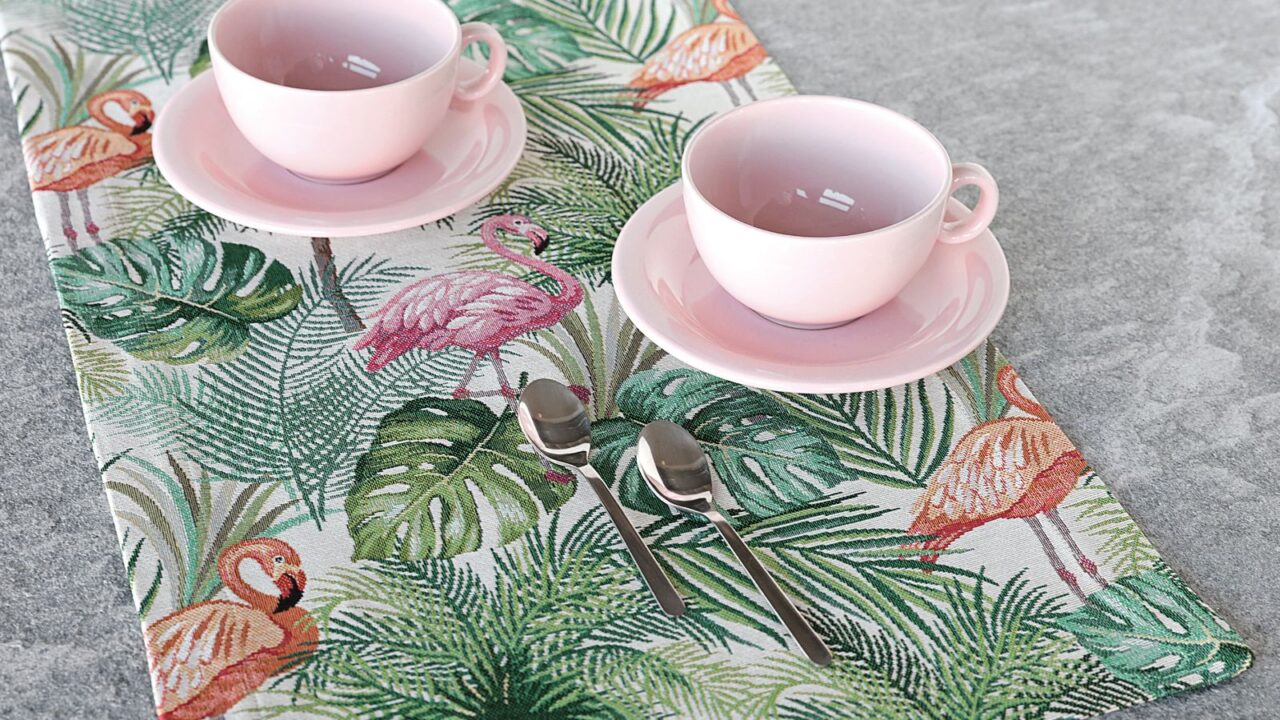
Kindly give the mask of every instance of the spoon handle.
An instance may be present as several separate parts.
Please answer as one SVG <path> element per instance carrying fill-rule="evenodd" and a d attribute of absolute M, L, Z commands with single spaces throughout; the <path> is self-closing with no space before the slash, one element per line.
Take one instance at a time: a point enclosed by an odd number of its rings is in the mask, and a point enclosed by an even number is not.
<path fill-rule="evenodd" d="M 820 666 L 828 666 L 832 659 L 830 650 L 814 631 L 770 574 L 729 523 L 718 511 L 713 509 L 706 513 L 744 567 L 754 583 L 770 604 L 778 617 L 798 643 L 805 654 L 811 661 Z"/>
<path fill-rule="evenodd" d="M 590 464 L 578 468 L 592 487 L 610 517 L 639 570 L 644 581 L 662 609 L 668 615 L 674 617 L 682 615 L 686 608 L 684 601 L 643 540 L 608 487 Z"/>

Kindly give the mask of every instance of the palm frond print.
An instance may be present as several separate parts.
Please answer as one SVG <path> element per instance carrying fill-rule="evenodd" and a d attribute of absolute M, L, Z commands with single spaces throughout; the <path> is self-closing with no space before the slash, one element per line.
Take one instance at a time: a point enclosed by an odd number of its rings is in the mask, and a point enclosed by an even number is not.
<path fill-rule="evenodd" d="M 543 135 L 532 136 L 523 166 L 516 171 L 518 179 L 500 190 L 481 211 L 480 218 L 513 213 L 524 214 L 547 229 L 554 239 L 546 255 L 551 262 L 577 276 L 599 284 L 608 282 L 614 241 L 629 218 L 645 200 L 679 179 L 682 150 L 698 125 L 679 118 L 650 121 L 646 133 L 635 139 L 629 151 L 621 151 L 570 137 Z M 491 256 L 478 250 L 462 253 L 461 260 L 482 264 Z"/>
<path fill-rule="evenodd" d="M 119 552 L 147 637 L 159 701 L 177 691 L 218 696 L 177 716 L 369 718 L 629 718 L 994 720 L 1087 717 L 1233 678 L 1253 661 L 1246 643 L 1178 578 L 989 341 L 936 375 L 874 392 L 810 395 L 755 390 L 688 367 L 646 337 L 625 314 L 610 283 L 614 244 L 631 216 L 649 199 L 679 180 L 682 152 L 704 122 L 741 101 L 796 92 L 727 0 L 445 0 L 461 21 L 493 24 L 510 48 L 505 80 L 528 116 L 528 144 L 515 170 L 483 201 L 436 222 L 373 238 L 296 238 L 236 226 L 184 199 L 142 152 L 136 163 L 78 192 L 89 241 L 45 237 L 87 420 L 119 535 Z M 105 91 L 140 92 L 163 119 L 165 102 L 211 62 L 203 35 L 214 0 L 59 0 L 4 5 L 3 51 L 23 137 L 105 121 Z M 659 418 L 683 424 L 710 457 L 724 514 L 837 655 L 827 669 L 807 663 L 714 528 L 663 506 L 638 474 L 634 452 L 640 429 Z M 682 618 L 661 615 L 592 490 L 534 455 L 515 418 L 516 393 L 536 377 L 560 379 L 584 402 L 593 425 L 593 462 L 689 605 Z M 205 660 L 285 633 L 281 662 L 222 673 Z M 178 623 L 180 616 L 242 618 L 253 630 L 231 638 L 212 623 Z M 174 651 L 156 638 L 165 628 L 204 628 Z M 58 227 L 53 195 L 41 190 L 42 230 Z M 515 316 L 546 301 L 554 305 L 535 322 Z"/>
<path fill-rule="evenodd" d="M 700 658 L 681 664 L 680 644 L 704 640 L 696 622 L 688 619 L 656 627 L 647 622 L 653 610 L 647 595 L 636 592 L 638 582 L 604 514 L 596 511 L 566 529 L 554 518 L 544 532 L 533 534 L 517 546 L 493 552 L 490 559 L 494 580 L 489 584 L 473 569 L 442 560 L 413 563 L 384 562 L 334 574 L 318 609 L 325 641 L 291 683 L 280 684 L 293 703 L 281 710 L 326 708 L 354 718 L 380 714 L 398 717 L 474 716 L 485 717 L 627 718 L 648 716 L 658 699 L 682 707 L 728 702 L 698 679 L 714 677 L 721 663 Z M 674 642 L 670 657 L 634 646 L 640 628 L 647 628 L 646 638 Z"/>

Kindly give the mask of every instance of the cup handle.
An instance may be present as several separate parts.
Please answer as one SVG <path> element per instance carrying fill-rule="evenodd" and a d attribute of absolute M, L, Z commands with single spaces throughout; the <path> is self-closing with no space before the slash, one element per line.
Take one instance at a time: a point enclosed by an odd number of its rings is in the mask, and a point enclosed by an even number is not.
<path fill-rule="evenodd" d="M 977 186 L 980 190 L 979 200 L 970 215 L 963 219 L 951 222 L 944 222 L 939 238 L 940 242 L 951 244 L 963 243 L 976 237 L 987 229 L 997 210 L 999 196 L 997 184 L 991 174 L 982 166 L 972 163 L 955 163 L 952 168 L 953 176 L 948 195 L 952 194 L 961 187 L 969 185 Z"/>
<path fill-rule="evenodd" d="M 505 71 L 507 56 L 507 47 L 501 36 L 491 25 L 481 22 L 469 22 L 461 25 L 461 50 L 474 43 L 481 42 L 489 46 L 489 57 L 486 71 L 480 78 L 466 82 L 460 82 L 455 91 L 455 96 L 462 101 L 475 101 L 487 94 L 501 79 Z"/>

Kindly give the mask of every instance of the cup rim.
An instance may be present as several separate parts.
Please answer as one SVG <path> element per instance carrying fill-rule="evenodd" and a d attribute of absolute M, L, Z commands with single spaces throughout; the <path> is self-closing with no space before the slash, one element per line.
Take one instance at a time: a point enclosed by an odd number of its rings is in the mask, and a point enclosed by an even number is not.
<path fill-rule="evenodd" d="M 263 0 L 229 0 L 214 13 L 210 21 L 206 34 L 211 60 L 256 83 L 287 92 L 313 96 L 335 97 L 377 93 L 418 81 L 443 69 L 450 59 L 458 55 L 461 48 L 461 23 L 451 9 L 441 0 L 424 0 L 442 9 L 453 21 L 453 40 L 447 51 L 434 63 L 405 78 L 389 83 L 366 88 L 343 90 L 325 90 L 294 87 L 266 80 L 249 72 L 227 58 L 218 45 L 216 38 L 216 32 L 220 23 L 224 20 L 224 15 L 228 10 L 241 4 L 265 1 Z"/>
<path fill-rule="evenodd" d="M 695 195 L 700 202 L 719 216 L 747 231 L 779 239 L 796 239 L 808 242 L 847 242 L 852 240 L 873 239 L 878 235 L 890 233 L 925 216 L 950 195 L 951 179 L 953 175 L 953 163 L 945 147 L 935 135 L 916 120 L 889 108 L 866 101 L 839 96 L 795 94 L 754 102 L 736 107 L 715 117 L 699 129 L 685 146 L 681 160 L 681 178 L 687 190 Z M 730 214 L 706 198 L 693 179 L 689 166 L 691 155 L 700 141 L 717 125 L 742 112 L 769 105 L 795 102 L 833 103 L 853 106 L 891 115 L 920 130 L 940 153 L 945 164 L 948 179 L 925 205 L 909 216 L 892 224 L 857 234 L 823 236 L 811 236 L 782 233 L 757 227 Z"/>

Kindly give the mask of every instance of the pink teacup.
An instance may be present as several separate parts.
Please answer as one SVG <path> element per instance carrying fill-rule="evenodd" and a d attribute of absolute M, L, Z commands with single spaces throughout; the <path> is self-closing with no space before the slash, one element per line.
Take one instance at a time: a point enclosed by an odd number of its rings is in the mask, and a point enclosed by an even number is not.
<path fill-rule="evenodd" d="M 478 100 L 499 82 L 505 68 L 506 47 L 498 33 L 486 23 L 461 24 L 442 0 L 231 0 L 215 14 L 208 31 L 209 48 L 219 92 L 234 123 L 249 142 L 266 157 L 298 175 L 324 183 L 352 183 L 371 179 L 389 172 L 419 151 L 442 121 L 453 99 Z M 478 79 L 458 82 L 459 57 L 464 47 L 477 41 L 489 45 L 488 70 Z"/>
<path fill-rule="evenodd" d="M 895 297 L 921 268 L 937 242 L 962 243 L 982 233 L 994 216 L 998 201 L 997 183 L 983 167 L 966 163 L 952 164 L 942 144 L 917 122 L 885 108 L 852 99 L 816 96 L 791 96 L 747 105 L 717 117 L 701 129 L 686 147 L 682 161 L 683 193 L 689 225 L 698 251 L 711 274 L 735 299 L 769 319 L 788 326 L 817 329 L 841 325 L 869 313 Z M 943 223 L 948 196 L 964 185 L 978 185 L 982 194 L 972 214 L 956 223 Z"/>

